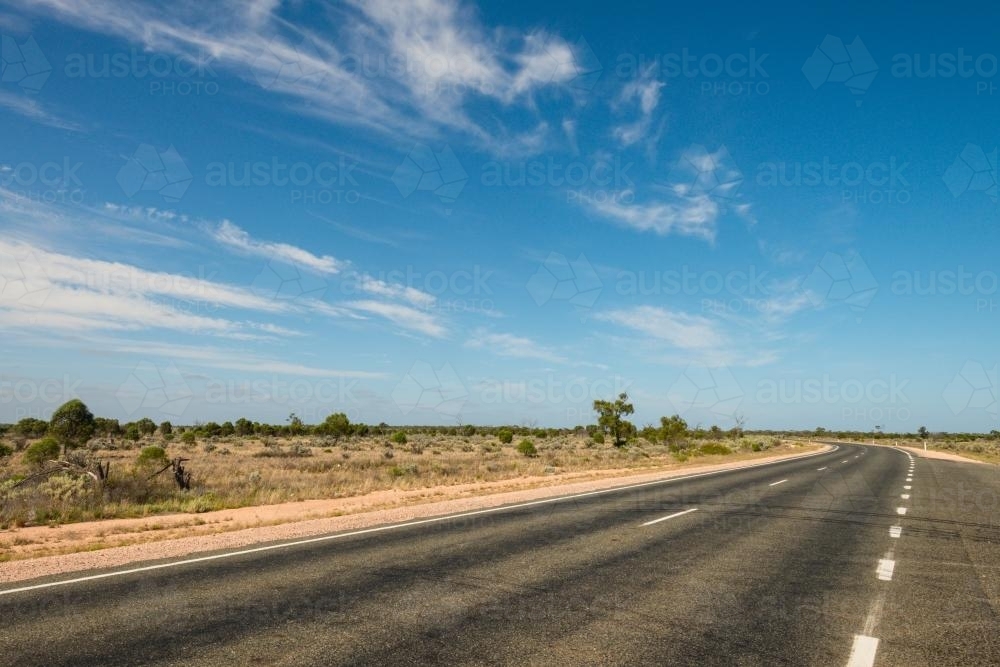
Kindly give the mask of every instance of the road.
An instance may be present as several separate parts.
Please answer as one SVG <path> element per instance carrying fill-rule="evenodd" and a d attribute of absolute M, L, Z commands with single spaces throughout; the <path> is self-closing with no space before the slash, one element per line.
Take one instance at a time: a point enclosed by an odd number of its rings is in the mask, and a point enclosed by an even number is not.
<path fill-rule="evenodd" d="M 922 459 L 888 448 L 841 444 L 836 451 L 768 465 L 467 514 L 249 552 L 216 554 L 212 560 L 160 563 L 164 567 L 132 573 L 104 572 L 102 578 L 64 583 L 81 575 L 5 585 L 0 595 L 0 662 L 12 665 L 264 664 L 269 665 L 392 664 L 643 665 L 1000 665 L 1000 478 L 995 467 Z"/>

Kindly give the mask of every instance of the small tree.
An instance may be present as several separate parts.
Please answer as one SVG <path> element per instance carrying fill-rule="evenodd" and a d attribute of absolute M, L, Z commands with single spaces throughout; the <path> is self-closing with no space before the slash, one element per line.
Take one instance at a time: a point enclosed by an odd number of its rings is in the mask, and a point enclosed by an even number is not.
<path fill-rule="evenodd" d="M 245 418 L 240 418 L 234 423 L 235 433 L 237 436 L 244 437 L 253 434 L 253 423 Z"/>
<path fill-rule="evenodd" d="M 167 436 L 173 434 L 173 428 L 171 422 L 165 421 L 160 424 L 159 429 L 161 436 Z"/>
<path fill-rule="evenodd" d="M 27 438 L 38 438 L 45 435 L 49 427 L 49 423 L 43 420 L 30 417 L 19 420 L 14 427 L 14 432 Z"/>
<path fill-rule="evenodd" d="M 401 431 L 397 431 L 392 435 L 391 440 L 394 443 L 398 444 L 403 445 L 407 443 L 407 437 L 405 432 Z"/>
<path fill-rule="evenodd" d="M 924 426 L 920 426 L 918 430 L 918 434 L 921 439 L 927 439 L 929 435 L 929 433 L 928 429 Z"/>
<path fill-rule="evenodd" d="M 634 414 L 634 406 L 628 402 L 628 394 L 622 392 L 615 401 L 594 400 L 593 407 L 598 416 L 598 424 L 602 431 L 612 436 L 616 447 L 621 447 L 625 445 L 628 437 L 636 432 L 635 426 L 621 417 Z"/>
<path fill-rule="evenodd" d="M 61 406 L 53 413 L 49 426 L 49 433 L 62 445 L 64 454 L 71 449 L 83 446 L 93 436 L 96 427 L 94 416 L 83 402 L 78 399 L 72 399 Z"/>
<path fill-rule="evenodd" d="M 60 444 L 53 438 L 45 438 L 34 443 L 27 448 L 23 456 L 26 463 L 34 465 L 42 465 L 46 461 L 58 458 L 60 451 Z"/>
<path fill-rule="evenodd" d="M 671 445 L 688 435 L 688 425 L 686 421 L 677 414 L 667 417 L 661 417 L 660 437 L 666 442 Z"/>
<path fill-rule="evenodd" d="M 513 434 L 511 430 L 505 428 L 501 429 L 497 432 L 497 436 L 500 442 L 504 444 L 510 444 L 513 438 Z"/>
<path fill-rule="evenodd" d="M 352 427 L 348 417 L 345 413 L 332 413 L 326 417 L 324 421 L 317 429 L 321 435 L 329 436 L 337 439 L 351 435 Z"/>
<path fill-rule="evenodd" d="M 137 421 L 136 425 L 140 433 L 144 436 L 150 436 L 154 434 L 157 428 L 155 423 L 151 418 L 146 417 Z"/>

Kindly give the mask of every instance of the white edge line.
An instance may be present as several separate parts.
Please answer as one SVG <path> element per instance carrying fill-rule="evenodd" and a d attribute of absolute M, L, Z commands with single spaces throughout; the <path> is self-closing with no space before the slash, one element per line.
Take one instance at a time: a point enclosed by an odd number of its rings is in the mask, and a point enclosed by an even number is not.
<path fill-rule="evenodd" d="M 674 518 L 680 516 L 693 512 L 698 510 L 698 508 L 692 508 L 687 510 L 677 512 L 670 515 L 666 516 L 640 524 L 644 527 L 651 525 Z"/>
<path fill-rule="evenodd" d="M 210 561 L 345 538 L 360 535 L 387 531 L 402 528 L 497 512 L 597 495 L 697 478 L 789 462 L 831 453 L 834 449 L 773 461 L 645 482 L 582 493 L 543 499 L 510 505 L 505 505 L 484 509 L 381 526 L 281 543 L 170 562 L 132 568 L 4 590 L 0 590 L 0 596 L 41 589 L 175 567 L 184 565 Z"/>
<path fill-rule="evenodd" d="M 871 667 L 874 663 L 875 658 L 879 642 L 878 638 L 862 635 L 855 635 L 851 653 L 846 667 Z"/>
<path fill-rule="evenodd" d="M 786 479 L 788 478 L 769 484 L 769 486 L 773 486 L 772 487 L 783 483 L 789 480 Z"/>

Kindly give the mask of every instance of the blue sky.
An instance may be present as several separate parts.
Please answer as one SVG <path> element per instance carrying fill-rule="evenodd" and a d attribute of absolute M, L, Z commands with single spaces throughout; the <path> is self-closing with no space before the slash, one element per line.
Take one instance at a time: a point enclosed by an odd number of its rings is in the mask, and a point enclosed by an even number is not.
<path fill-rule="evenodd" d="M 46 0 L 3 9 L 0 108 L 5 130 L 0 162 L 0 375 L 0 421 L 47 416 L 64 400 L 80 396 L 99 414 L 125 419 L 282 421 L 293 411 L 312 423 L 340 410 L 363 422 L 531 424 L 566 426 L 591 422 L 590 402 L 628 390 L 640 425 L 678 411 L 692 424 L 770 428 L 989 430 L 997 427 L 998 239 L 996 147 L 1000 80 L 991 21 L 948 16 L 908 3 L 875 11 L 864 5 L 686 6 L 660 10 L 582 2 L 568 14 L 534 3 L 275 2 L 160 3 Z"/>

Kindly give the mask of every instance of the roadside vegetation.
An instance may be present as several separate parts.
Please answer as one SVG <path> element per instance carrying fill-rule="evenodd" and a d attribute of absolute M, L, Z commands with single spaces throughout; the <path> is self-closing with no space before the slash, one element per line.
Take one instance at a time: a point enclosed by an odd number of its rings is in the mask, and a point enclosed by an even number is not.
<path fill-rule="evenodd" d="M 625 419 L 635 411 L 624 393 L 614 401 L 595 401 L 596 424 L 563 429 L 507 425 L 486 427 L 468 425 L 435 427 L 354 424 L 343 414 L 331 414 L 321 425 L 306 425 L 294 413 L 281 425 L 257 423 L 244 418 L 233 422 L 180 425 L 143 419 L 129 423 L 93 416 L 81 401 L 72 401 L 55 411 L 51 422 L 30 418 L 0 428 L 0 528 L 153 515 L 174 512 L 197 512 L 310 499 L 348 497 L 386 489 L 410 489 L 588 471 L 637 470 L 670 466 L 694 459 L 707 462 L 762 452 L 786 451 L 797 444 L 777 434 L 746 434 L 740 426 L 729 430 L 692 428 L 676 414 L 640 428 Z"/>

